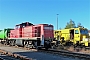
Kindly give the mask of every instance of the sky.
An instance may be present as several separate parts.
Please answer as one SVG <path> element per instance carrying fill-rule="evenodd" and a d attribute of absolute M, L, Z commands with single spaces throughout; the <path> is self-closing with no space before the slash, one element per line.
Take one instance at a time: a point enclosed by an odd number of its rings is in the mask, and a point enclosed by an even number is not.
<path fill-rule="evenodd" d="M 64 28 L 66 26 L 67 22 L 69 22 L 71 18 L 76 24 L 76 25 L 80 22 L 83 26 L 89 29 L 90 29 L 90 1 L 88 0 L 0 0 L 0 29 L 9 28 L 14 28 L 16 24 L 19 24 L 23 22 L 27 22 L 27 21 L 32 23 L 35 24 L 44 24 L 42 23 L 52 24 L 54 27 L 54 29 L 57 29 L 57 14 L 59 14 L 58 17 L 58 28 Z"/>

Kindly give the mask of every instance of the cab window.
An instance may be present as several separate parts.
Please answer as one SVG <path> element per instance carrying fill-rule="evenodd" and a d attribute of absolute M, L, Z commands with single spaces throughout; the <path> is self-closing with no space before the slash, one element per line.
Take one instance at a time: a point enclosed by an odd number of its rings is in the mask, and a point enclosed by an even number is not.
<path fill-rule="evenodd" d="M 80 30 L 80 33 L 83 34 L 88 34 L 88 30 Z"/>
<path fill-rule="evenodd" d="M 75 34 L 79 34 L 79 31 L 77 30 L 75 30 Z"/>

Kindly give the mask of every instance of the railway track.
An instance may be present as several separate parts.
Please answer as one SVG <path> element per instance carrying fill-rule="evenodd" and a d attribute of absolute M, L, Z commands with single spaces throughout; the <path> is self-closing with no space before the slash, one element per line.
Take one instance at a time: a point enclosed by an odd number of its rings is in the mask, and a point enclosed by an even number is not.
<path fill-rule="evenodd" d="M 28 50 L 35 50 L 37 49 L 33 49 L 25 47 L 15 46 L 5 45 L 0 43 L 0 46 L 12 47 L 21 49 Z"/>
<path fill-rule="evenodd" d="M 10 56 L 4 55 L 0 55 L 0 60 L 21 60 Z"/>
<path fill-rule="evenodd" d="M 41 49 L 43 50 L 39 50 L 39 52 L 43 52 L 52 54 L 57 55 L 62 55 L 67 56 L 71 57 L 69 56 L 74 57 L 82 58 L 86 60 L 90 60 L 90 54 L 85 54 L 81 53 L 73 52 L 62 50 L 57 50 L 51 49 L 47 50 Z"/>
<path fill-rule="evenodd" d="M 82 58 L 86 60 L 87 58 L 87 60 L 90 59 L 90 54 L 86 54 L 77 52 L 74 52 L 63 50 L 50 49 L 48 50 L 42 49 L 37 51 L 41 52 L 48 53 L 56 55 L 61 55 L 74 57 Z M 6 45 L 3 46 L 8 46 L 21 49 L 27 50 L 31 50 L 33 49 L 21 47 Z M 2 44 L 1 44 L 2 46 L 4 45 Z"/>
<path fill-rule="evenodd" d="M 20 52 L 31 51 L 27 49 L 26 48 L 13 46 L 0 44 L 1 47 L 4 47 L 0 49 L 0 53 L 1 51 L 2 55 L 5 55 L 7 57 L 1 56 L 2 57 L 0 59 L 3 60 L 1 59 L 6 60 L 34 60 L 31 58 L 27 58 L 27 57 L 16 53 L 16 52 Z M 10 47 L 11 50 L 9 50 Z M 5 49 L 4 50 L 4 48 L 5 48 Z M 14 51 L 14 49 L 15 49 L 15 50 Z M 17 50 L 18 49 L 20 50 Z M 12 52 L 12 50 L 13 50 L 13 51 Z M 24 51 L 21 51 L 22 50 Z"/>
<path fill-rule="evenodd" d="M 0 53 L 0 60 L 21 60 L 21 59 L 10 56 L 2 53 Z"/>

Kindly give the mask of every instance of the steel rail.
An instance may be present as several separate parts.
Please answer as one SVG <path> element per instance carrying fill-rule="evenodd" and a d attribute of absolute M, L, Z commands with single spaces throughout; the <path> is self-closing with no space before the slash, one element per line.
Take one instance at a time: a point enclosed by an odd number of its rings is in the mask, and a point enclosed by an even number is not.
<path fill-rule="evenodd" d="M 86 54 L 82 53 L 74 52 L 62 50 L 58 50 L 52 49 L 46 50 L 42 49 L 37 51 L 42 52 L 49 53 L 53 54 L 60 55 L 68 56 L 81 58 L 86 59 L 88 59 L 86 60 L 90 59 L 90 54 Z"/>

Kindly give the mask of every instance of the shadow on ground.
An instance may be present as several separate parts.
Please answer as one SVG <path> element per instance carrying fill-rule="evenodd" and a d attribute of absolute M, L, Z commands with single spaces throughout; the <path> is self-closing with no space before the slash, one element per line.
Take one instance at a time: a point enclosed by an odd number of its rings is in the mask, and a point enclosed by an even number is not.
<path fill-rule="evenodd" d="M 31 58 L 35 60 L 83 60 L 85 59 L 81 59 L 74 57 L 68 56 L 56 55 L 48 53 L 40 52 L 35 51 L 32 51 L 28 52 L 13 52 L 24 56 L 28 56 L 26 57 Z"/>

